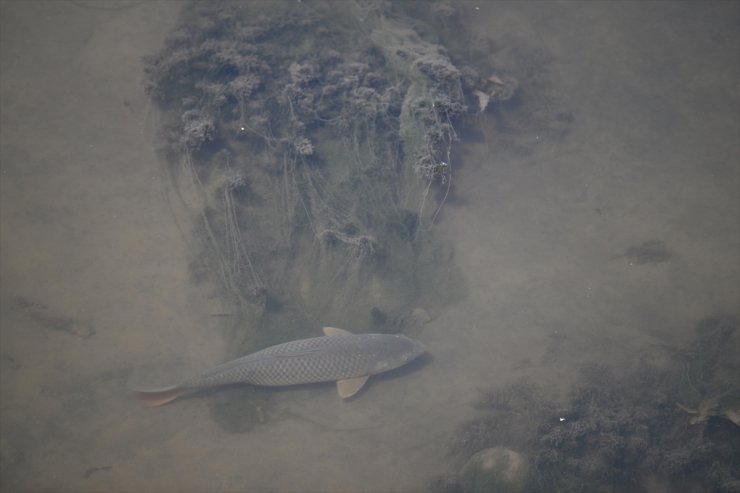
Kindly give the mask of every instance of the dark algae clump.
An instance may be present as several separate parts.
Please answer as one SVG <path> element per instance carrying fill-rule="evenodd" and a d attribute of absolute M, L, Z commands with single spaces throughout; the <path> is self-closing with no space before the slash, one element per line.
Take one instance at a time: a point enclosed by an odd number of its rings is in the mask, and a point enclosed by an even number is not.
<path fill-rule="evenodd" d="M 268 420 L 268 412 L 271 406 L 268 389 L 254 386 L 236 386 L 227 393 L 221 393 L 214 395 L 214 400 L 210 407 L 211 416 L 216 424 L 224 431 L 230 433 L 245 433 L 253 430 L 256 426 L 266 424 Z"/>
<path fill-rule="evenodd" d="M 496 104 L 513 96 L 517 82 L 502 74 L 490 80 L 478 74 L 491 74 L 491 67 L 474 67 L 442 44 L 428 20 L 411 14 L 420 4 L 367 1 L 338 2 L 308 1 L 300 2 L 195 2 L 184 5 L 176 27 L 160 51 L 145 60 L 145 88 L 159 111 L 158 132 L 159 147 L 174 193 L 188 220 L 186 225 L 193 238 L 191 270 L 195 282 L 213 281 L 230 307 L 226 335 L 234 357 L 280 342 L 317 335 L 317 328 L 327 324 L 359 332 L 397 332 L 417 326 L 466 294 L 449 244 L 436 237 L 433 228 L 451 191 L 456 159 L 452 148 L 459 139 L 456 127 L 468 115 L 480 112 L 482 99 Z M 244 409 L 222 402 L 213 414 L 225 429 L 244 431 L 259 423 L 270 400 L 261 396 Z M 454 8 L 437 11 L 431 20 L 443 19 L 454 32 Z"/>
<path fill-rule="evenodd" d="M 500 446 L 519 451 L 529 459 L 526 491 L 575 492 L 649 492 L 647 484 L 658 485 L 666 491 L 740 492 L 740 334 L 736 318 L 724 316 L 706 318 L 697 325 L 695 338 L 685 346 L 668 351 L 668 363 L 658 367 L 646 362 L 625 375 L 618 375 L 602 365 L 585 366 L 564 402 L 538 387 L 523 383 L 484 392 L 476 404 L 480 416 L 461 427 L 451 450 L 454 455 L 465 459 L 484 449 Z M 459 477 L 436 478 L 432 485 L 438 491 L 468 491 L 463 474 Z"/>
<path fill-rule="evenodd" d="M 400 331 L 413 309 L 439 307 L 464 295 L 449 245 L 436 238 L 432 228 L 450 191 L 454 166 L 452 148 L 458 137 L 455 126 L 466 114 L 477 111 L 478 98 L 496 84 L 483 80 L 475 69 L 458 61 L 439 41 L 430 39 L 425 22 L 386 2 L 314 2 L 247 2 L 242 4 L 195 2 L 184 7 L 177 29 L 170 35 L 161 51 L 145 60 L 146 90 L 161 112 L 160 140 L 173 188 L 190 217 L 194 236 L 201 240 L 193 267 L 202 281 L 212 276 L 241 311 L 241 322 L 236 341 L 250 349 L 259 331 L 269 332 L 288 321 L 295 327 L 314 327 L 329 323 L 357 331 L 371 330 Z M 496 101 L 505 93 L 496 85 Z"/>

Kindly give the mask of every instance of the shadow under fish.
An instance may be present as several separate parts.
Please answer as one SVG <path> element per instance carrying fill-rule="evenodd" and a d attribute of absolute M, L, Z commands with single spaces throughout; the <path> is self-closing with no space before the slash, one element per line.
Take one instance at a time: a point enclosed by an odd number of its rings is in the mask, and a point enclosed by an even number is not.
<path fill-rule="evenodd" d="M 408 363 L 424 353 L 424 348 L 420 342 L 401 335 L 391 334 L 353 334 L 343 329 L 324 327 L 324 336 L 297 340 L 279 344 L 219 365 L 193 378 L 172 386 L 151 389 L 139 388 L 133 389 L 142 402 L 149 406 L 158 406 L 166 404 L 184 395 L 198 390 L 239 383 L 266 386 L 283 386 L 336 381 L 339 395 L 344 399 L 352 397 L 363 387 L 369 376 L 395 369 Z"/>

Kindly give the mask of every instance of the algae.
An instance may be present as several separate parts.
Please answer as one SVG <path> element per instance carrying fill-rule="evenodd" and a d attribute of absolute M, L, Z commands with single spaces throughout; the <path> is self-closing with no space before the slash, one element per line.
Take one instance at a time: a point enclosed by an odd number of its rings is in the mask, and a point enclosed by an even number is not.
<path fill-rule="evenodd" d="M 483 392 L 475 405 L 479 415 L 461 426 L 451 449 L 454 457 L 469 457 L 481 450 L 501 446 L 519 450 L 529 458 L 529 472 L 525 491 L 649 492 L 648 484 L 661 484 L 668 491 L 737 491 L 740 484 L 740 426 L 725 414 L 719 412 L 719 407 L 736 406 L 737 384 L 740 380 L 740 335 L 737 318 L 717 314 L 697 323 L 694 339 L 682 346 L 667 349 L 667 364 L 654 365 L 655 358 L 645 359 L 636 369 L 620 374 L 602 365 L 587 365 L 580 369 L 579 378 L 564 400 L 543 388 L 524 382 Z M 433 478 L 430 484 L 438 491 L 472 491 L 461 477 Z M 687 406 L 700 410 L 703 402 L 717 402 L 718 412 L 705 412 L 699 420 L 676 405 L 681 398 Z"/>
<path fill-rule="evenodd" d="M 255 427 L 267 424 L 269 420 L 275 420 L 274 416 L 271 412 L 272 403 L 268 389 L 254 386 L 242 386 L 215 395 L 210 407 L 210 413 L 215 423 L 224 431 L 230 433 L 245 433 L 253 431 Z"/>
<path fill-rule="evenodd" d="M 146 90 L 161 112 L 160 136 L 162 152 L 174 190 L 189 215 L 198 257 L 191 264 L 198 280 L 216 279 L 225 297 L 240 308 L 232 332 L 235 355 L 275 342 L 312 335 L 324 324 L 345 327 L 353 331 L 400 331 L 414 309 L 436 310 L 465 296 L 463 281 L 452 259 L 452 247 L 436 236 L 433 227 L 451 190 L 454 167 L 452 147 L 459 139 L 454 126 L 478 104 L 474 91 L 486 88 L 474 67 L 454 57 L 435 37 L 425 21 L 408 16 L 407 9 L 380 2 L 319 2 L 234 4 L 193 2 L 184 8 L 176 30 L 170 35 L 161 51 L 145 61 Z"/>

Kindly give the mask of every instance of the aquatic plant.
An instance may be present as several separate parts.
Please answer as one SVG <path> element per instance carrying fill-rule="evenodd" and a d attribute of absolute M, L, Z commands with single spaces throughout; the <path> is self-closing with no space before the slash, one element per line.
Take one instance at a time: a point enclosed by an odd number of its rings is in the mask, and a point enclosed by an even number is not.
<path fill-rule="evenodd" d="M 740 426 L 718 411 L 697 422 L 676 405 L 679 398 L 686 397 L 692 405 L 706 396 L 719 396 L 718 401 L 734 406 L 740 404 L 737 400 L 722 401 L 721 396 L 734 395 L 740 380 L 740 359 L 738 322 L 734 317 L 714 316 L 698 322 L 695 339 L 684 346 L 672 350 L 670 364 L 660 369 L 643 362 L 636 370 L 618 376 L 605 366 L 593 364 L 581 367 L 579 379 L 563 402 L 538 387 L 521 383 L 484 392 L 476 404 L 480 416 L 462 426 L 451 449 L 454 455 L 468 457 L 481 450 L 496 446 L 504 446 L 520 450 L 531 458 L 527 491 L 551 491 L 634 492 L 647 491 L 644 482 L 648 477 L 661 482 L 671 491 L 737 491 L 740 484 Z M 434 482 L 440 491 L 466 491 L 462 483 L 437 478 Z"/>
<path fill-rule="evenodd" d="M 454 279 L 453 266 L 440 262 L 446 248 L 430 232 L 450 191 L 453 166 L 451 147 L 458 138 L 454 125 L 477 97 L 465 89 L 476 70 L 456 64 L 445 47 L 423 38 L 402 11 L 380 2 L 316 2 L 243 5 L 195 2 L 185 7 L 177 27 L 158 54 L 145 60 L 146 90 L 162 112 L 161 135 L 173 185 L 192 217 L 196 236 L 203 240 L 207 269 L 217 273 L 226 294 L 242 308 L 243 314 L 255 326 L 270 326 L 269 299 L 291 302 L 310 321 L 351 322 L 357 331 L 376 323 L 373 307 L 398 322 L 424 296 L 453 301 L 461 290 L 447 287 L 441 279 Z"/>

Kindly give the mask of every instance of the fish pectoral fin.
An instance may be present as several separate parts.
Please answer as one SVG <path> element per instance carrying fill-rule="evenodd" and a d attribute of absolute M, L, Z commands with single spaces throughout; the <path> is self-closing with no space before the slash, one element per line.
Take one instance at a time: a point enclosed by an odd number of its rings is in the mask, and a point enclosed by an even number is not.
<path fill-rule="evenodd" d="M 358 377 L 346 379 L 337 381 L 337 390 L 339 394 L 342 399 L 346 399 L 351 397 L 354 395 L 362 388 L 369 377 L 369 375 Z"/>
<path fill-rule="evenodd" d="M 343 329 L 331 327 L 325 327 L 324 326 L 323 331 L 326 336 L 342 336 L 353 335 L 352 333 Z"/>

